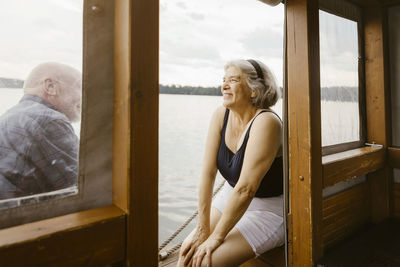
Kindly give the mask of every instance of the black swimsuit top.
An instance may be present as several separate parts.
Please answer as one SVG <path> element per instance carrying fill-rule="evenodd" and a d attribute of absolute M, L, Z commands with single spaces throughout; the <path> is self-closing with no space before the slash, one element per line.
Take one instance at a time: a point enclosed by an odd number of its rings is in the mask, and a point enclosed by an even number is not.
<path fill-rule="evenodd" d="M 225 135 L 229 113 L 229 109 L 226 109 L 223 126 L 222 128 L 220 145 L 217 158 L 217 167 L 222 175 L 233 188 L 236 184 L 240 175 L 247 144 L 251 127 L 254 121 L 258 115 L 264 112 L 271 112 L 280 118 L 276 113 L 266 110 L 261 111 L 252 121 L 247 130 L 241 147 L 234 153 L 226 146 L 225 139 Z M 261 197 L 261 198 L 281 195 L 283 192 L 283 161 L 282 157 L 276 157 L 271 166 L 264 176 L 254 197 Z"/>

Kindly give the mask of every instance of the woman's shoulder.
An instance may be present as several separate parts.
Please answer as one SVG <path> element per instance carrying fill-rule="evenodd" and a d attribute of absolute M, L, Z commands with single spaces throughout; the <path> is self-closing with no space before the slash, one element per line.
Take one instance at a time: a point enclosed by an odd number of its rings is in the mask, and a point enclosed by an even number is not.
<path fill-rule="evenodd" d="M 219 122 L 223 121 L 225 114 L 227 109 L 223 106 L 220 106 L 216 108 L 214 112 L 212 117 L 212 121 L 215 122 L 219 123 Z"/>
<path fill-rule="evenodd" d="M 282 122 L 280 118 L 276 113 L 271 110 L 265 109 L 261 110 L 260 110 L 256 118 L 254 119 L 252 129 L 254 128 L 261 131 L 275 129 L 280 131 L 283 127 Z"/>
<path fill-rule="evenodd" d="M 282 120 L 278 114 L 274 111 L 271 109 L 260 109 L 258 112 L 258 116 L 256 117 L 264 118 L 262 119 L 268 121 L 271 120 L 281 123 L 279 124 L 282 124 Z"/>
<path fill-rule="evenodd" d="M 212 116 L 210 123 L 210 127 L 215 129 L 219 131 L 222 129 L 226 108 L 223 106 L 218 106 L 220 107 L 216 108 Z"/>
<path fill-rule="evenodd" d="M 227 108 L 222 105 L 220 106 L 219 106 L 215 109 L 214 114 L 220 117 L 224 117 L 224 116 L 226 112 Z"/>

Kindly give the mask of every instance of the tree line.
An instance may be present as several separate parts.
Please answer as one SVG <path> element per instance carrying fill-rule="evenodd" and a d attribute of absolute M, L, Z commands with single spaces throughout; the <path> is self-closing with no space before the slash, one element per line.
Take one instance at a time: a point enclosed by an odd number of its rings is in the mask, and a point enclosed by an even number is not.
<path fill-rule="evenodd" d="M 160 94 L 173 94 L 196 95 L 206 95 L 221 96 L 221 86 L 215 87 L 189 86 L 175 85 L 165 85 L 159 84 Z M 325 87 L 321 88 L 321 100 L 333 101 L 358 102 L 358 87 L 332 86 L 334 87 Z M 23 80 L 6 78 L 0 78 L 0 88 L 22 88 L 24 82 Z M 282 87 L 280 87 L 281 95 L 282 97 Z"/>
<path fill-rule="evenodd" d="M 328 101 L 353 102 L 358 102 L 358 87 L 332 86 L 334 87 L 325 87 L 321 88 L 321 99 Z M 221 96 L 221 86 L 215 87 L 187 86 L 175 85 L 160 85 L 160 94 L 174 94 L 197 95 L 208 95 Z M 283 89 L 284 88 L 280 87 L 280 95 L 283 96 Z"/>

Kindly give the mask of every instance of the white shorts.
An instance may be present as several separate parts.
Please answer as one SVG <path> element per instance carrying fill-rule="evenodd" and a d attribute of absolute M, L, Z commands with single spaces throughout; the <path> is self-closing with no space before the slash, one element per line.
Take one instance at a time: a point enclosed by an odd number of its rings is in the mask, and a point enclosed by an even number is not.
<path fill-rule="evenodd" d="M 257 257 L 270 249 L 280 246 L 284 244 L 284 237 L 283 208 L 283 194 L 277 197 L 265 198 L 254 198 L 246 211 L 242 217 L 237 223 L 235 227 L 243 236 L 251 246 Z M 226 182 L 225 182 L 224 186 L 216 196 L 211 205 L 222 213 L 233 188 Z"/>

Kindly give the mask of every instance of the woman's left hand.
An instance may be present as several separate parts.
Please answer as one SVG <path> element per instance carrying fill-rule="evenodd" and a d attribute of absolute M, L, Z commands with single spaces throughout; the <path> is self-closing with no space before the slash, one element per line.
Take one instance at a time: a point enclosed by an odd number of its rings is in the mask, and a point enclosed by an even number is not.
<path fill-rule="evenodd" d="M 211 266 L 211 255 L 214 250 L 222 244 L 222 240 L 210 236 L 209 238 L 198 247 L 193 257 L 193 261 L 192 263 L 194 267 L 200 267 L 203 260 L 204 258 L 205 260 L 206 266 Z"/>

